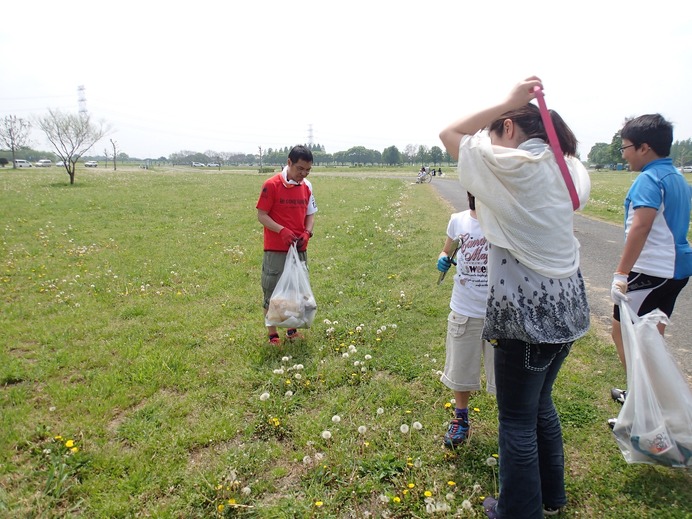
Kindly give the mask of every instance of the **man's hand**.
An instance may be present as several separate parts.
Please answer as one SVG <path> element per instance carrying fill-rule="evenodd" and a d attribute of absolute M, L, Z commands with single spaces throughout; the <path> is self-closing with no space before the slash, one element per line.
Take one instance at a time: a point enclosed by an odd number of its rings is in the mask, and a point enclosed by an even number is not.
<path fill-rule="evenodd" d="M 297 244 L 298 250 L 302 251 L 306 250 L 308 243 L 308 242 L 311 237 L 311 233 L 306 230 L 297 237 L 298 242 Z"/>
<path fill-rule="evenodd" d="M 286 227 L 283 227 L 279 233 L 281 239 L 284 244 L 288 247 L 295 242 L 299 237 L 294 234 L 295 233 Z"/>
<path fill-rule="evenodd" d="M 627 275 L 620 273 L 615 273 L 613 279 L 611 287 L 611 299 L 613 303 L 618 305 L 624 302 L 630 301 L 626 295 L 627 289 Z"/>
<path fill-rule="evenodd" d="M 452 265 L 452 261 L 445 255 L 441 255 L 443 256 L 440 256 L 437 262 L 437 269 L 441 272 L 447 272 L 451 266 Z"/>

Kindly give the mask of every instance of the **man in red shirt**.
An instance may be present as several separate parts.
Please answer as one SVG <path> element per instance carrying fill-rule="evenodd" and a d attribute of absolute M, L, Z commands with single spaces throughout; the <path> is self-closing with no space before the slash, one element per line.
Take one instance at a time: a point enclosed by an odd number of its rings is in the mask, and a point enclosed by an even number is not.
<path fill-rule="evenodd" d="M 314 216 L 317 210 L 311 183 L 306 179 L 312 167 L 313 159 L 312 151 L 302 145 L 295 145 L 289 153 L 287 163 L 281 172 L 265 181 L 257 204 L 258 220 L 264 227 L 264 254 L 262 268 L 262 285 L 264 297 L 264 313 L 266 317 L 270 298 L 283 271 L 287 253 L 291 244 L 296 242 L 301 261 L 307 262 L 307 248 L 309 239 L 313 236 Z M 280 345 L 280 339 L 275 326 L 268 326 L 269 344 Z M 302 337 L 294 328 L 287 330 L 286 338 L 290 340 Z"/>

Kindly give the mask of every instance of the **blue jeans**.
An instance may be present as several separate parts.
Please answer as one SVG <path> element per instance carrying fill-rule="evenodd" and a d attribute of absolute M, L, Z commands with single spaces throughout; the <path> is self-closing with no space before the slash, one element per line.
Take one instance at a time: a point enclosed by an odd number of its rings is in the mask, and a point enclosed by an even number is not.
<path fill-rule="evenodd" d="M 498 340 L 494 356 L 495 374 L 499 415 L 499 466 L 500 492 L 497 509 L 499 518 L 543 519 L 543 506 L 555 508 L 564 506 L 566 502 L 564 482 L 564 456 L 561 426 L 551 395 L 554 382 L 562 365 L 573 343 L 555 344 L 530 344 L 516 340 Z"/>

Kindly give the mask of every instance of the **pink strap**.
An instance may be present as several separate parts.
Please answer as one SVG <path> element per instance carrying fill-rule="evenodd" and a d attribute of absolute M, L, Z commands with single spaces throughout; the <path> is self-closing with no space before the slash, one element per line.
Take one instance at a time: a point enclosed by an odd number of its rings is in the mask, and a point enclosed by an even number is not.
<path fill-rule="evenodd" d="M 558 165 L 568 189 L 574 210 L 578 209 L 580 202 L 571 176 L 568 170 L 559 142 L 558 138 L 544 99 L 544 95 L 541 87 L 535 85 L 534 90 L 539 107 L 542 120 L 547 133 L 550 145 L 552 148 Z"/>

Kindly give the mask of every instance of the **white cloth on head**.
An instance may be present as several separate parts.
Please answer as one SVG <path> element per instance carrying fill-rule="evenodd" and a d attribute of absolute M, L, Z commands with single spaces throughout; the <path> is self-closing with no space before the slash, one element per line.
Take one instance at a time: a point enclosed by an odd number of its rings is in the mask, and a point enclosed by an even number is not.
<path fill-rule="evenodd" d="M 458 171 L 461 184 L 476 197 L 476 210 L 483 232 L 490 243 L 506 249 L 522 264 L 548 278 L 564 278 L 573 275 L 579 267 L 579 243 L 573 233 L 573 211 L 569 192 L 550 147 L 540 139 L 530 139 L 515 149 L 492 145 L 487 130 L 464 136 L 460 144 Z M 580 209 L 587 202 L 590 190 L 590 177 L 578 158 L 565 156 L 580 202 Z"/>

